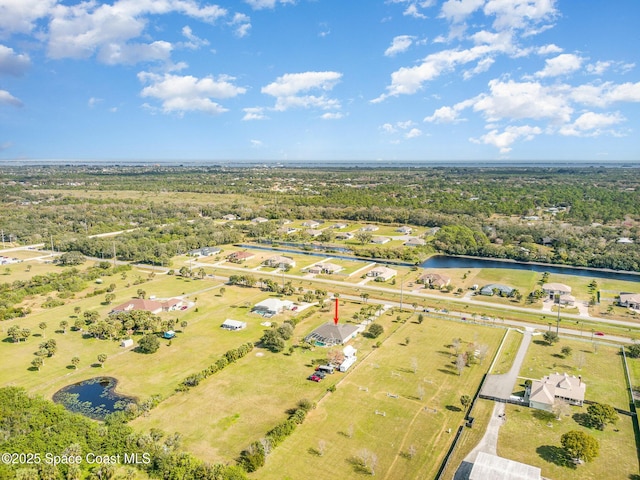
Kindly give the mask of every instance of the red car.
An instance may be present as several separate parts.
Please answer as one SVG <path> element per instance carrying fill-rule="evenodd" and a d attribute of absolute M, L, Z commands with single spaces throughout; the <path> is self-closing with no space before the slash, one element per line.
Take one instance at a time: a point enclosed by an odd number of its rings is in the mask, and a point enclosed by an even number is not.
<path fill-rule="evenodd" d="M 314 374 L 310 376 L 309 375 L 308 380 L 319 382 L 323 379 L 319 376 Z"/>
<path fill-rule="evenodd" d="M 602 332 L 595 332 L 594 335 L 599 336 L 603 336 L 606 335 Z"/>

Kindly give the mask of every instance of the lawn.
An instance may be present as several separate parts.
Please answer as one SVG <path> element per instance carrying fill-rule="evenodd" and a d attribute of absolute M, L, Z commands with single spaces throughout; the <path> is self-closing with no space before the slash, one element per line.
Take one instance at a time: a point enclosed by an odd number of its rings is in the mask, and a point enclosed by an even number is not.
<path fill-rule="evenodd" d="M 523 335 L 513 329 L 510 329 L 504 342 L 498 358 L 493 366 L 491 374 L 502 374 L 506 373 L 510 370 L 518 350 L 522 341 Z"/>
<path fill-rule="evenodd" d="M 618 408 L 627 409 L 629 403 L 621 356 L 619 348 L 599 344 L 588 341 L 581 341 L 563 338 L 555 345 L 549 346 L 539 337 L 535 337 L 530 346 L 520 373 L 521 378 L 539 379 L 551 373 L 566 373 L 577 376 L 581 374 L 587 386 L 585 399 L 602 403 L 606 403 Z M 560 350 L 565 345 L 571 347 L 572 353 L 566 359 L 561 355 Z"/>
<path fill-rule="evenodd" d="M 638 471 L 638 459 L 636 450 L 634 433 L 631 418 L 622 415 L 615 426 L 607 426 L 604 431 L 586 428 L 576 422 L 576 414 L 585 412 L 584 408 L 572 407 L 571 417 L 564 417 L 559 421 L 550 418 L 541 411 L 508 404 L 506 412 L 508 420 L 501 428 L 498 443 L 498 455 L 542 468 L 542 477 L 567 480 L 585 480 L 589 479 L 626 480 L 637 477 Z M 561 435 L 569 430 L 581 430 L 596 438 L 600 444 L 600 454 L 593 462 L 577 466 L 565 464 L 560 441 Z"/>
<path fill-rule="evenodd" d="M 303 424 L 269 458 L 266 465 L 256 473 L 255 478 L 265 479 L 300 478 L 361 478 L 362 472 L 353 459 L 364 449 L 368 449 L 378 457 L 376 475 L 385 478 L 430 478 L 434 476 L 452 439 L 449 428 L 454 432 L 464 416 L 458 400 L 462 394 L 474 394 L 488 363 L 467 368 L 459 377 L 452 363 L 451 339 L 461 337 L 464 343 L 473 341 L 490 345 L 489 358 L 495 353 L 503 334 L 503 330 L 428 319 L 422 324 L 411 322 L 403 324 L 377 349 L 358 363 L 356 368 L 339 383 L 335 392 L 326 396 Z M 316 454 L 322 440 L 326 446 L 323 456 Z M 416 453 L 411 459 L 408 453 L 413 445 Z"/>

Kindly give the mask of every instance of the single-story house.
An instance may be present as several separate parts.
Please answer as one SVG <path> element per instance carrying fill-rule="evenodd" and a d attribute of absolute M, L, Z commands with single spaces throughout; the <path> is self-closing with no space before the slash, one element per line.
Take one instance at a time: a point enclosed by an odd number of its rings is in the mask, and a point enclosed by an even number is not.
<path fill-rule="evenodd" d="M 306 232 L 309 236 L 314 237 L 314 238 L 319 236 L 322 234 L 322 230 L 314 229 L 307 229 Z"/>
<path fill-rule="evenodd" d="M 423 239 L 415 237 L 412 237 L 407 240 L 404 244 L 404 246 L 413 247 L 422 246 L 426 245 L 426 241 Z"/>
<path fill-rule="evenodd" d="M 112 314 L 123 312 L 127 312 L 135 310 L 142 310 L 150 312 L 153 314 L 157 314 L 163 311 L 174 311 L 183 305 L 183 301 L 175 298 L 163 301 L 159 301 L 150 299 L 141 299 L 135 298 L 114 307 L 111 311 Z"/>
<path fill-rule="evenodd" d="M 123 339 L 121 342 L 120 346 L 123 348 L 128 348 L 133 346 L 134 345 L 134 341 L 131 339 Z"/>
<path fill-rule="evenodd" d="M 303 222 L 302 226 L 312 228 L 316 228 L 320 226 L 321 224 L 319 223 L 321 222 L 309 220 L 311 221 L 307 221 Z"/>
<path fill-rule="evenodd" d="M 624 244 L 633 244 L 634 242 L 634 240 L 630 238 L 626 237 L 622 237 L 617 240 L 617 243 Z"/>
<path fill-rule="evenodd" d="M 346 343 L 357 335 L 358 326 L 350 324 L 336 324 L 332 322 L 328 322 L 318 327 L 305 338 L 305 342 L 313 343 L 319 346 L 327 346 L 342 345 Z"/>
<path fill-rule="evenodd" d="M 582 406 L 584 401 L 586 389 L 586 385 L 582 380 L 581 376 L 571 376 L 566 373 L 562 374 L 554 373 L 543 378 L 539 381 L 533 381 L 531 386 L 526 388 L 525 393 L 525 400 L 528 400 L 530 408 L 551 411 L 554 403 L 556 399 L 561 399 L 572 405 Z"/>
<path fill-rule="evenodd" d="M 367 225 L 363 227 L 360 230 L 364 232 L 373 232 L 379 230 L 379 227 L 375 225 Z"/>
<path fill-rule="evenodd" d="M 368 272 L 366 275 L 370 277 L 379 278 L 384 281 L 386 281 L 392 278 L 397 275 L 397 271 L 393 269 L 383 266 L 377 266 Z"/>
<path fill-rule="evenodd" d="M 221 325 L 221 328 L 232 331 L 240 330 L 246 328 L 247 324 L 246 322 L 239 321 L 230 319 L 226 319 Z"/>
<path fill-rule="evenodd" d="M 568 286 L 564 284 L 558 283 L 546 283 L 542 285 L 542 288 L 545 293 L 550 299 L 554 299 L 556 294 L 560 296 L 571 293 L 572 289 Z"/>
<path fill-rule="evenodd" d="M 345 223 L 337 223 L 333 225 L 332 228 L 337 229 L 343 229 L 347 227 L 349 225 Z"/>
<path fill-rule="evenodd" d="M 391 239 L 389 237 L 379 236 L 374 236 L 371 241 L 372 243 L 377 244 L 384 244 L 388 243 Z"/>
<path fill-rule="evenodd" d="M 447 276 L 442 274 L 434 273 L 425 273 L 418 278 L 417 282 L 424 284 L 433 288 L 443 288 L 449 285 L 451 279 Z"/>
<path fill-rule="evenodd" d="M 398 228 L 397 227 L 396 232 L 397 232 L 408 235 L 409 234 L 411 234 L 413 230 L 411 227 L 407 226 L 402 226 Z"/>
<path fill-rule="evenodd" d="M 286 300 L 282 300 L 275 298 L 268 298 L 254 305 L 251 311 L 259 314 L 265 317 L 270 317 L 280 313 L 286 309 L 290 310 L 295 304 L 291 301 Z"/>
<path fill-rule="evenodd" d="M 292 227 L 286 226 L 281 226 L 277 231 L 277 233 L 286 235 L 294 233 L 298 230 L 297 229 Z"/>
<path fill-rule="evenodd" d="M 348 240 L 353 238 L 354 236 L 352 233 L 348 232 L 342 232 L 337 234 L 336 235 L 336 239 L 341 240 Z"/>
<path fill-rule="evenodd" d="M 230 221 L 238 220 L 239 216 L 238 218 L 235 214 L 227 214 L 222 217 L 223 220 Z"/>
<path fill-rule="evenodd" d="M 575 305 L 575 301 L 576 301 L 575 297 L 569 294 L 561 294 L 559 298 L 559 303 L 562 305 L 571 306 Z"/>
<path fill-rule="evenodd" d="M 489 284 L 480 289 L 479 294 L 487 296 L 493 296 L 497 291 L 499 295 L 505 296 L 509 296 L 514 289 L 508 286 L 499 284 Z"/>
<path fill-rule="evenodd" d="M 263 217 L 256 217 L 251 220 L 251 222 L 255 224 L 264 223 L 268 222 L 268 219 Z"/>
<path fill-rule="evenodd" d="M 621 293 L 619 296 L 620 300 L 619 301 L 619 305 L 625 307 L 632 308 L 630 309 L 640 310 L 640 294 L 628 293 Z"/>
<path fill-rule="evenodd" d="M 474 462 L 468 480 L 542 480 L 540 468 L 507 459 L 484 452 L 479 452 Z"/>
<path fill-rule="evenodd" d="M 238 252 L 234 252 L 227 256 L 228 261 L 235 263 L 241 263 L 247 260 L 251 259 L 255 257 L 255 254 L 247 251 L 236 251 Z"/>
<path fill-rule="evenodd" d="M 319 263 L 311 266 L 306 269 L 307 273 L 317 274 L 331 274 L 336 273 L 341 270 L 343 270 L 343 267 L 339 265 L 327 262 L 325 263 Z"/>
<path fill-rule="evenodd" d="M 294 259 L 290 257 L 278 255 L 275 255 L 264 261 L 264 265 L 275 268 L 284 266 L 285 267 L 293 267 L 297 264 Z"/>
<path fill-rule="evenodd" d="M 203 256 L 208 256 L 215 255 L 221 252 L 221 249 L 217 247 L 202 247 L 197 249 L 191 250 L 188 253 L 189 256 L 194 256 L 198 257 Z"/>

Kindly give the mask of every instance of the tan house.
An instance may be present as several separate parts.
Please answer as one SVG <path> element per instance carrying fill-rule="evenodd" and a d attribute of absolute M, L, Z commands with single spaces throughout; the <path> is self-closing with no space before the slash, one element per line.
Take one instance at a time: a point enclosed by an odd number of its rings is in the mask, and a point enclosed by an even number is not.
<path fill-rule="evenodd" d="M 142 299 L 134 298 L 113 308 L 110 313 L 113 314 L 123 312 L 128 312 L 136 310 L 148 311 L 155 315 L 165 311 L 173 311 L 178 309 L 184 305 L 183 300 L 174 298 L 162 301 L 147 299 Z"/>
<path fill-rule="evenodd" d="M 407 226 L 402 226 L 398 228 L 397 227 L 396 232 L 398 232 L 407 235 L 412 233 L 413 229 L 411 227 Z"/>
<path fill-rule="evenodd" d="M 331 274 L 336 273 L 344 269 L 339 265 L 327 262 L 325 263 L 320 263 L 309 267 L 306 271 L 313 274 Z"/>
<path fill-rule="evenodd" d="M 379 227 L 375 225 L 367 225 L 363 227 L 360 230 L 364 232 L 373 232 L 379 230 Z"/>
<path fill-rule="evenodd" d="M 586 385 L 582 380 L 581 376 L 571 376 L 566 373 L 562 374 L 555 373 L 545 377 L 539 381 L 533 381 L 531 387 L 528 387 L 525 392 L 525 399 L 528 399 L 530 408 L 551 411 L 556 399 L 562 400 L 572 405 L 582 406 L 584 401 L 586 389 Z"/>
<path fill-rule="evenodd" d="M 366 275 L 370 277 L 374 277 L 376 280 L 380 279 L 380 281 L 386 281 L 392 278 L 397 275 L 397 271 L 393 269 L 383 266 L 377 266 L 368 272 Z"/>
<path fill-rule="evenodd" d="M 426 245 L 426 241 L 423 239 L 415 237 L 412 237 L 407 240 L 404 244 L 404 246 L 413 247 L 422 246 Z"/>
<path fill-rule="evenodd" d="M 571 294 L 572 289 L 568 286 L 560 283 L 546 283 L 542 285 L 542 288 L 545 293 L 550 299 L 554 299 L 556 294 L 560 296 Z"/>
<path fill-rule="evenodd" d="M 263 217 L 256 217 L 251 220 L 251 222 L 255 224 L 264 223 L 268 222 L 268 219 Z"/>
<path fill-rule="evenodd" d="M 449 285 L 451 279 L 447 276 L 442 274 L 434 273 L 425 273 L 418 278 L 417 282 L 424 284 L 432 288 L 436 288 L 440 289 L 445 287 Z"/>
<path fill-rule="evenodd" d="M 372 243 L 377 244 L 384 244 L 388 243 L 391 239 L 389 237 L 379 236 L 374 236 L 371 241 Z"/>

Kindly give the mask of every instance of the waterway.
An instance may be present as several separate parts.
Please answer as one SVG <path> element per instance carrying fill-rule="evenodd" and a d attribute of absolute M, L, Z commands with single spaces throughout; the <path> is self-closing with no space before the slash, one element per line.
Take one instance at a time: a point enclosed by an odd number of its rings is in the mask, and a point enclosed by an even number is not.
<path fill-rule="evenodd" d="M 479 269 L 483 268 L 529 270 L 530 271 L 560 275 L 569 275 L 587 277 L 640 282 L 640 273 L 600 269 L 522 262 L 511 260 L 499 260 L 475 257 L 435 255 L 419 265 L 420 268 L 439 269 Z M 330 256 L 332 258 L 370 263 L 375 262 L 382 264 L 413 267 L 413 263 L 383 259 L 360 258 L 338 253 L 333 253 L 337 250 L 326 250 L 320 253 L 321 246 L 317 246 L 313 251 L 267 246 L 240 244 L 239 247 L 296 254 L 302 254 L 326 258 Z M 297 244 L 285 244 L 280 242 L 275 245 L 300 246 Z M 313 248 L 313 244 L 308 246 Z"/>

